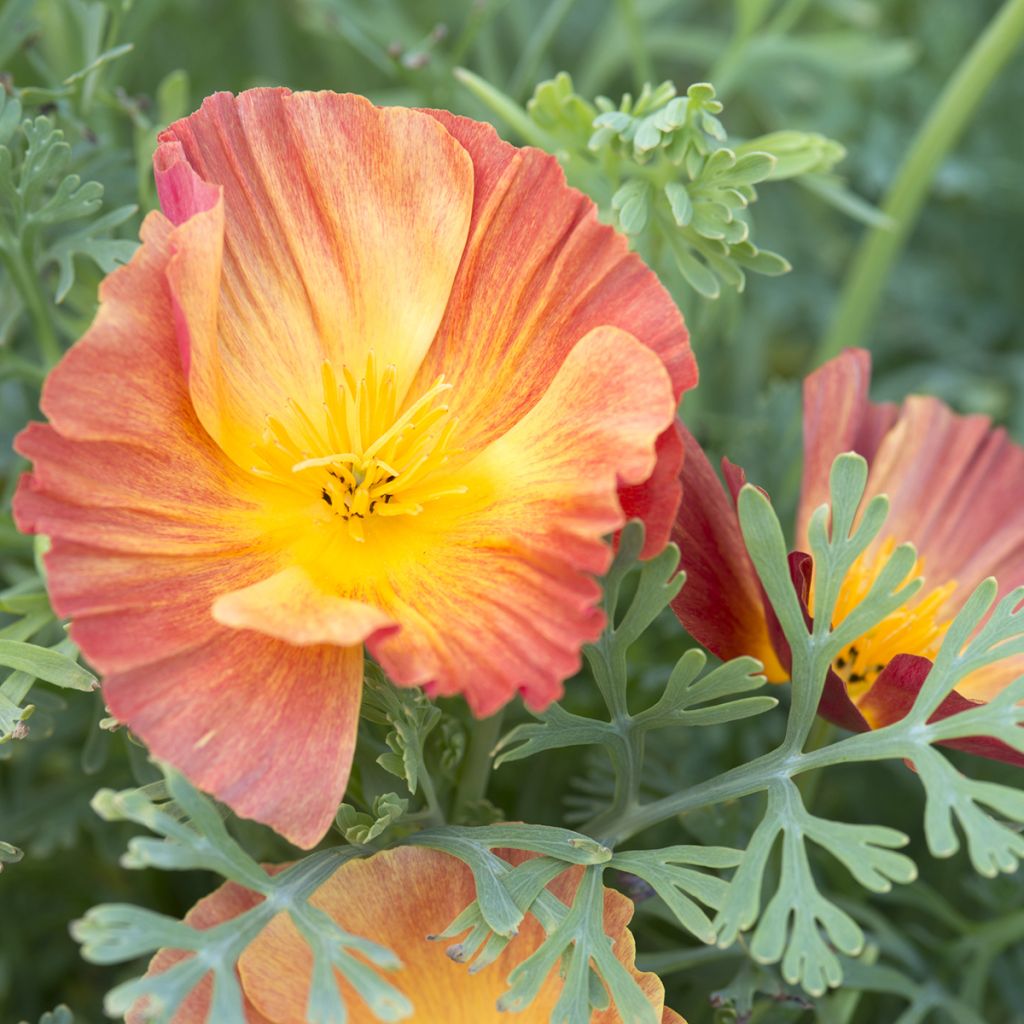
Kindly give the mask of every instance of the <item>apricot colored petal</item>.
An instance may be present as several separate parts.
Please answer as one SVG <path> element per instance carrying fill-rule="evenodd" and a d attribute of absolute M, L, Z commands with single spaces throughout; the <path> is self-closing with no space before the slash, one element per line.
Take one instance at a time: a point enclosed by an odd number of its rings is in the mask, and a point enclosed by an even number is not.
<path fill-rule="evenodd" d="M 348 647 L 357 644 L 376 634 L 391 632 L 398 628 L 394 620 L 378 609 L 365 603 L 328 594 L 319 589 L 301 567 L 292 566 L 245 588 L 221 595 L 213 604 L 213 616 L 217 622 L 235 629 L 249 629 L 297 645 L 334 644 Z"/>
<path fill-rule="evenodd" d="M 475 975 L 446 955 L 447 941 L 430 942 L 427 937 L 442 932 L 475 896 L 472 874 L 463 863 L 448 855 L 420 847 L 401 847 L 345 863 L 310 900 L 348 932 L 368 938 L 394 951 L 403 963 L 402 969 L 386 977 L 414 1003 L 413 1021 L 453 1024 L 497 1024 L 509 1016 L 497 1011 L 496 1003 L 506 990 L 509 972 L 540 946 L 544 932 L 534 918 L 528 915 L 517 934 L 496 961 Z M 310 953 L 290 919 L 283 914 L 274 919 L 241 956 L 239 969 L 247 997 L 277 1024 L 303 1024 L 311 965 Z M 660 1014 L 664 990 L 655 975 L 637 973 L 633 963 L 635 947 L 626 926 L 632 914 L 632 903 L 620 894 L 605 890 L 605 928 L 615 941 L 615 951 L 644 989 Z M 526 1024 L 548 1022 L 562 986 L 553 970 L 534 1003 L 518 1016 Z M 370 1024 L 376 1019 L 344 979 L 341 983 L 352 1024 Z M 565 899 L 579 873 L 567 872 L 552 887 Z M 601 1024 L 619 1024 L 619 1015 L 607 1011 L 594 1017 Z M 508 854 L 514 864 L 524 856 Z"/>
<path fill-rule="evenodd" d="M 672 605 L 683 626 L 702 644 L 724 660 L 746 654 L 760 659 L 771 681 L 788 679 L 773 646 L 765 600 L 756 573 L 744 543 L 733 498 L 726 492 L 698 442 L 685 427 L 681 427 L 685 451 L 682 473 L 683 498 L 671 538 L 681 549 L 681 567 L 688 579 Z M 729 474 L 738 487 L 742 485 L 740 474 L 730 465 Z"/>
<path fill-rule="evenodd" d="M 936 398 L 913 396 L 906 400 L 894 425 L 878 449 L 869 474 L 868 492 L 889 494 L 891 511 L 884 531 L 896 539 L 913 541 L 921 558 L 926 579 L 937 584 L 956 579 L 959 585 L 950 604 L 953 610 L 961 605 L 979 581 L 992 574 L 1000 580 L 1000 597 L 1024 579 L 1024 449 L 1010 441 L 1003 430 L 993 430 L 986 416 L 958 416 Z"/>
<path fill-rule="evenodd" d="M 472 165 L 464 149 L 432 118 L 414 110 L 376 107 L 358 96 L 256 89 L 238 95 L 218 94 L 207 99 L 199 112 L 165 130 L 155 160 L 160 198 L 179 227 L 174 292 L 189 350 L 190 384 L 200 420 L 242 466 L 249 456 L 245 442 L 260 436 L 267 414 L 278 414 L 289 397 L 308 410 L 321 408 L 320 367 L 324 360 L 361 369 L 371 348 L 383 363 L 396 363 L 401 387 L 408 387 L 441 320 L 467 237 L 473 193 Z M 183 185 L 184 164 L 202 181 L 221 188 L 223 196 L 223 254 L 218 257 L 216 212 L 201 184 Z M 196 219 L 198 231 L 188 232 L 189 219 Z"/>
<path fill-rule="evenodd" d="M 571 348 L 592 329 L 606 325 L 621 328 L 657 353 L 667 368 L 676 400 L 697 382 L 697 371 L 682 318 L 664 287 L 616 231 L 598 222 L 593 202 L 567 185 L 556 158 L 535 149 L 517 149 L 500 139 L 492 127 L 441 111 L 429 111 L 471 155 L 475 176 L 473 217 L 465 252 L 444 319 L 419 375 L 422 387 L 442 373 L 455 385 L 449 403 L 461 420 L 460 443 L 472 451 L 483 447 L 517 421 L 540 400 Z M 644 557 L 657 553 L 656 540 L 665 536 L 662 520 L 652 508 Z M 667 445 L 663 457 L 671 462 L 678 453 Z M 660 500 L 672 500 L 669 491 Z"/>
<path fill-rule="evenodd" d="M 248 477 L 226 458 L 197 420 L 182 371 L 164 274 L 171 256 L 173 230 L 159 213 L 147 219 L 143 244 L 133 260 L 104 281 L 96 323 L 49 376 L 42 403 L 52 425 L 31 425 L 16 442 L 35 465 L 20 483 L 13 506 L 20 528 L 53 538 L 46 561 L 52 601 L 59 614 L 73 616 L 71 634 L 103 678 L 104 696 L 113 714 L 149 743 L 152 750 L 243 814 L 267 822 L 301 844 L 313 845 L 326 830 L 342 795 L 350 766 L 361 687 L 361 654 L 358 649 L 295 648 L 252 632 L 225 629 L 209 613 L 218 595 L 253 585 L 277 571 L 253 526 Z"/>
<path fill-rule="evenodd" d="M 807 525 L 815 509 L 829 500 L 829 475 L 835 456 L 853 450 L 871 461 L 883 436 L 896 417 L 896 408 L 892 405 L 871 403 L 868 399 L 871 370 L 871 356 L 865 349 L 849 349 L 808 376 L 804 383 L 803 412 L 804 464 L 802 487 L 797 519 L 797 547 L 807 547 Z"/>
<path fill-rule="evenodd" d="M 236 918 L 261 902 L 259 895 L 234 883 L 228 882 L 198 902 L 184 918 L 185 923 L 198 930 L 206 930 Z M 192 991 L 172 1018 L 171 1024 L 207 1024 L 213 992 L 212 976 L 208 975 Z M 151 960 L 146 973 L 150 976 L 162 973 L 190 955 L 182 950 L 165 950 L 158 952 Z M 276 1024 L 258 1011 L 243 993 L 245 1019 L 237 1024 Z M 127 1024 L 147 1024 L 146 999 L 135 1004 L 125 1018 Z"/>
<path fill-rule="evenodd" d="M 269 825 L 296 845 L 310 849 L 328 829 L 345 791 L 355 743 L 364 673 L 361 647 L 298 647 L 249 631 L 223 628 L 200 647 L 155 663 L 107 676 L 103 689 L 112 715 L 129 724 L 156 756 L 182 769 L 195 784 L 229 805 L 237 813 Z"/>
<path fill-rule="evenodd" d="M 541 708 L 560 695 L 562 681 L 579 669 L 581 645 L 599 635 L 604 617 L 596 606 L 601 591 L 592 576 L 606 571 L 612 553 L 602 538 L 624 525 L 616 488 L 645 480 L 654 469 L 656 440 L 672 421 L 674 403 L 665 367 L 651 350 L 617 328 L 596 329 L 571 350 L 541 401 L 459 472 L 470 492 L 419 558 L 409 560 L 380 596 L 384 609 L 403 626 L 397 635 L 371 638 L 369 646 L 396 683 L 428 686 L 440 696 L 463 692 L 476 715 L 489 715 L 521 691 L 530 707 Z"/>

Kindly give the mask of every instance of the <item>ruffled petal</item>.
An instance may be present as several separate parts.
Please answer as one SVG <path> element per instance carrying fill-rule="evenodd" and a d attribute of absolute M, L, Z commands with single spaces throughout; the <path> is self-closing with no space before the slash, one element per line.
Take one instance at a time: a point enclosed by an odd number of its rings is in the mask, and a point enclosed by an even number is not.
<path fill-rule="evenodd" d="M 143 245 L 131 262 L 104 281 L 100 311 L 92 328 L 49 376 L 42 403 L 52 425 L 32 425 L 18 438 L 18 448 L 35 462 L 20 484 L 13 507 L 20 528 L 53 538 L 46 562 L 54 609 L 73 618 L 71 633 L 88 660 L 104 674 L 104 696 L 113 714 L 145 739 L 153 751 L 244 815 L 264 820 L 301 845 L 313 845 L 326 831 L 343 793 L 351 761 L 362 681 L 362 662 L 359 648 L 295 648 L 247 630 L 226 629 L 210 613 L 217 596 L 254 585 L 278 571 L 274 556 L 264 550 L 249 478 L 224 456 L 196 419 L 181 367 L 165 276 L 176 232 L 159 213 L 147 219 Z"/>
<path fill-rule="evenodd" d="M 431 116 L 401 108 L 377 108 L 359 96 L 257 89 L 234 96 L 222 93 L 206 99 L 200 111 L 163 132 L 155 163 L 160 200 L 182 229 L 171 284 L 189 354 L 190 386 L 199 417 L 210 433 L 244 468 L 251 462 L 250 443 L 261 435 L 266 415 L 279 415 L 290 398 L 307 410 L 321 408 L 320 369 L 323 360 L 361 370 L 372 348 L 383 363 L 395 363 L 401 389 L 407 389 L 441 320 L 466 240 L 473 197 L 473 168 L 466 151 Z M 220 187 L 223 205 L 212 201 L 202 182 Z"/>
<path fill-rule="evenodd" d="M 597 221 L 595 205 L 581 193 L 568 187 L 555 157 L 530 148 L 519 149 L 502 141 L 491 126 L 440 111 L 429 111 L 471 155 L 475 171 L 473 218 L 465 253 L 443 321 L 420 373 L 421 387 L 443 372 L 454 385 L 450 404 L 461 420 L 460 443 L 472 450 L 482 448 L 520 419 L 545 393 L 570 349 L 592 329 L 607 325 L 625 330 L 657 353 L 667 368 L 676 400 L 697 382 L 697 372 L 682 317 L 658 279 L 628 247 L 624 237 Z M 678 498 L 668 470 L 660 469 L 654 480 L 661 493 L 639 510 L 651 515 L 643 556 L 655 554 L 665 542 L 664 507 Z M 659 456 L 671 463 L 679 454 L 668 438 Z"/>
<path fill-rule="evenodd" d="M 760 659 L 770 680 L 778 682 L 788 678 L 773 645 L 766 602 L 754 567 L 746 550 L 733 497 L 727 494 L 698 442 L 685 427 L 681 428 L 685 451 L 682 471 L 683 499 L 671 537 L 681 551 L 681 569 L 687 573 L 686 583 L 671 605 L 683 625 L 694 638 L 723 660 L 747 654 Z M 742 472 L 730 466 L 729 475 L 738 488 L 742 485 Z"/>
<path fill-rule="evenodd" d="M 398 628 L 397 623 L 382 611 L 368 604 L 326 593 L 319 589 L 301 567 L 292 566 L 243 589 L 221 595 L 213 604 L 213 616 L 216 621 L 236 629 L 250 629 L 297 645 L 332 644 L 347 646 L 361 643 L 371 637 L 387 635 Z"/>
<path fill-rule="evenodd" d="M 447 942 L 431 942 L 427 937 L 441 933 L 476 896 L 470 869 L 451 856 L 420 847 L 401 847 L 344 864 L 310 900 L 348 932 L 371 939 L 396 952 L 403 968 L 387 978 L 414 1003 L 413 1021 L 453 1024 L 497 1024 L 508 1016 L 495 1007 L 506 990 L 508 973 L 540 946 L 544 932 L 532 916 L 527 916 L 516 935 L 495 962 L 476 974 L 446 955 Z M 273 920 L 241 957 L 239 968 L 246 994 L 276 1024 L 303 1024 L 311 966 L 311 954 L 290 919 L 284 913 Z M 635 946 L 627 927 L 634 908 L 627 898 L 611 890 L 605 890 L 605 929 L 615 940 L 615 953 L 628 968 L 661 1014 L 665 990 L 656 976 L 635 971 Z M 553 970 L 534 1002 L 518 1016 L 526 1024 L 548 1022 L 563 986 Z M 346 982 L 340 982 L 353 1024 L 372 1024 L 374 1016 Z M 568 899 L 578 883 L 578 872 L 566 871 L 551 888 L 563 899 Z M 611 1010 L 594 1015 L 596 1024 L 619 1024 L 621 1018 Z M 506 858 L 518 864 L 524 855 L 508 853 Z"/>
<path fill-rule="evenodd" d="M 604 617 L 596 607 L 600 589 L 592 577 L 605 571 L 612 553 L 601 538 L 623 526 L 624 518 L 616 495 L 618 484 L 635 484 L 649 477 L 655 464 L 655 441 L 672 421 L 674 403 L 665 367 L 651 350 L 616 328 L 596 329 L 571 350 L 541 401 L 460 472 L 469 489 L 461 505 L 453 498 L 443 531 L 393 574 L 379 596 L 386 611 L 403 627 L 397 635 L 371 639 L 370 648 L 396 683 L 428 686 L 441 696 L 462 692 L 477 715 L 488 715 L 521 691 L 530 707 L 541 708 L 560 695 L 562 681 L 579 668 L 581 644 L 599 636 Z"/>
<path fill-rule="evenodd" d="M 356 739 L 363 678 L 362 647 L 296 647 L 247 630 L 222 629 L 200 647 L 161 661 L 107 676 L 103 690 L 112 715 L 129 724 L 156 756 L 182 768 L 195 784 L 231 806 L 239 815 L 264 822 L 303 849 L 315 845 L 328 829 L 346 788 Z"/>

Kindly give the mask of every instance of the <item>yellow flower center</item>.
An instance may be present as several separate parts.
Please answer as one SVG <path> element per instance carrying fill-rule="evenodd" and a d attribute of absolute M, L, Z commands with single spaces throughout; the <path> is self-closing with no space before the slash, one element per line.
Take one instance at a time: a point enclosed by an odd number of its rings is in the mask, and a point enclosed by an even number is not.
<path fill-rule="evenodd" d="M 431 478 L 457 451 L 449 446 L 457 422 L 441 399 L 451 388 L 440 375 L 420 397 L 400 403 L 394 364 L 379 369 L 373 352 L 369 354 L 364 374 L 359 378 L 345 365 L 340 381 L 329 361 L 321 367 L 322 408 L 308 411 L 292 399 L 288 400 L 289 423 L 268 415 L 262 441 L 254 447 L 263 465 L 254 466 L 254 473 L 302 493 L 320 504 L 321 510 L 342 524 L 353 541 L 364 542 L 369 518 L 420 514 L 426 504 L 446 495 L 466 493 L 466 486 L 452 486 L 449 479 L 431 485 Z"/>
<path fill-rule="evenodd" d="M 910 605 L 899 608 L 845 649 L 834 661 L 833 668 L 847 684 L 851 698 L 855 701 L 869 690 L 890 660 L 898 654 L 911 654 L 934 659 L 952 619 L 943 615 L 943 609 L 957 585 L 956 581 L 949 581 L 914 598 Z M 895 542 L 889 538 L 873 551 L 865 552 L 852 567 L 842 587 L 834 614 L 834 622 L 838 625 L 866 595 L 871 586 L 895 549 Z M 917 559 L 909 578 L 922 575 L 923 560 Z"/>

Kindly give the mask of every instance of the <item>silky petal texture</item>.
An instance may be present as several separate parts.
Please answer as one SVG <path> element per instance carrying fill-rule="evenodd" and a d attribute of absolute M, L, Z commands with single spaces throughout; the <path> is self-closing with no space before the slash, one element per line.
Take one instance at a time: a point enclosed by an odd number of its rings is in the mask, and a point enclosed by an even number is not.
<path fill-rule="evenodd" d="M 481 448 L 509 428 L 540 400 L 572 347 L 594 328 L 607 325 L 624 329 L 658 354 L 667 368 L 676 400 L 697 383 L 697 370 L 681 315 L 657 277 L 628 247 L 625 237 L 599 222 L 593 201 L 568 185 L 555 157 L 532 148 L 519 149 L 501 140 L 491 126 L 437 110 L 429 112 L 469 151 L 475 170 L 473 213 L 466 249 L 443 321 L 419 373 L 421 387 L 443 372 L 454 384 L 450 404 L 461 420 L 460 444 L 472 450 Z M 665 545 L 670 520 L 678 503 L 678 484 L 668 468 L 680 456 L 670 435 L 659 450 L 659 469 L 647 485 L 647 492 L 622 495 L 629 514 L 643 514 L 648 528 L 642 557 L 651 557 Z"/>
<path fill-rule="evenodd" d="M 864 502 L 878 494 L 889 495 L 890 513 L 876 545 L 889 538 L 898 543 L 913 542 L 921 561 L 927 589 L 955 580 L 957 585 L 942 612 L 951 619 L 983 579 L 996 576 L 1001 598 L 1024 580 L 1024 450 L 982 416 L 960 416 L 934 397 L 911 396 L 899 407 L 867 401 L 871 357 L 863 350 L 849 350 L 809 376 L 805 384 L 805 470 L 798 525 L 798 543 L 805 543 L 809 515 L 828 497 L 827 474 L 834 458 L 843 451 L 856 450 L 869 461 L 869 473 Z M 984 669 L 963 680 L 949 705 L 989 700 L 1024 672 L 1024 656 L 1017 656 Z M 859 701 L 876 718 L 907 686 L 889 687 L 881 676 L 871 691 Z M 826 713 L 834 720 L 847 718 L 838 705 Z M 1004 753 L 1011 749 L 997 744 Z"/>
<path fill-rule="evenodd" d="M 194 906 L 184 918 L 185 923 L 198 930 L 206 930 L 237 917 L 261 902 L 261 896 L 241 886 L 230 882 L 221 886 Z M 171 1020 L 171 1024 L 207 1024 L 213 992 L 212 976 L 207 975 L 186 998 Z M 184 951 L 163 949 L 151 959 L 146 974 L 151 975 L 162 973 L 189 955 Z M 244 1021 L 237 1024 L 275 1024 L 255 1007 L 243 992 Z M 141 999 L 133 1006 L 125 1018 L 126 1024 L 147 1024 L 147 999 Z"/>
<path fill-rule="evenodd" d="M 849 451 L 857 452 L 870 463 L 883 437 L 898 415 L 896 405 L 871 403 L 868 399 L 871 371 L 871 356 L 865 349 L 849 349 L 808 376 L 803 386 L 803 417 L 804 463 L 800 501 L 797 516 L 796 544 L 799 549 L 808 549 L 807 528 L 814 510 L 830 501 L 829 478 L 833 461 L 838 454 Z"/>
<path fill-rule="evenodd" d="M 19 528 L 53 538 L 46 560 L 53 605 L 60 615 L 73 615 L 71 634 L 91 664 L 104 674 L 103 694 L 112 714 L 129 725 L 153 751 L 242 814 L 268 823 L 301 846 L 312 846 L 326 831 L 345 789 L 355 737 L 363 673 L 360 648 L 295 647 L 250 631 L 224 628 L 209 613 L 216 596 L 260 583 L 276 570 L 251 526 L 251 483 L 217 448 L 196 419 L 181 370 L 164 274 L 178 231 L 157 213 L 146 221 L 141 248 L 129 265 L 109 277 L 101 287 L 101 308 L 93 327 L 49 376 L 41 403 L 51 425 L 32 424 L 17 440 L 17 449 L 35 462 L 33 472 L 22 479 L 13 505 Z M 132 367 L 131 386 L 125 387 L 124 367 Z"/>
<path fill-rule="evenodd" d="M 507 989 L 507 975 L 539 946 L 545 933 L 530 914 L 499 958 L 477 974 L 471 974 L 466 964 L 455 963 L 445 952 L 454 940 L 429 941 L 428 936 L 439 934 L 476 897 L 472 874 L 462 862 L 446 854 L 418 847 L 402 847 L 346 863 L 310 899 L 348 932 L 371 939 L 393 950 L 403 962 L 403 969 L 385 976 L 414 1003 L 414 1015 L 407 1020 L 424 1024 L 484 1024 L 512 1019 L 532 1024 L 549 1021 L 562 986 L 554 970 L 535 1001 L 519 1014 L 500 1013 L 495 1005 Z M 311 960 L 309 950 L 289 918 L 284 913 L 273 920 L 241 956 L 239 970 L 248 999 L 274 1024 L 304 1024 Z M 640 984 L 658 1013 L 663 1013 L 664 988 L 657 977 L 634 969 L 635 945 L 627 927 L 633 911 L 632 903 L 619 893 L 605 889 L 605 928 L 615 941 L 615 952 Z M 376 1019 L 347 983 L 341 982 L 352 1024 L 372 1024 Z M 579 874 L 567 871 L 551 887 L 563 900 L 571 898 Z M 622 1019 L 611 1009 L 593 1014 L 594 1024 L 617 1024 Z M 523 854 L 509 853 L 507 858 L 515 864 L 525 859 Z M 682 1019 L 668 1011 L 662 1024 Z"/>
<path fill-rule="evenodd" d="M 156 663 L 106 676 L 104 690 L 111 712 L 141 736 L 156 757 L 185 766 L 190 780 L 231 806 L 238 814 L 265 822 L 301 848 L 312 848 L 327 831 L 346 787 L 356 740 L 363 675 L 363 660 L 361 647 L 294 647 L 250 631 L 224 630 L 201 647 Z"/>
<path fill-rule="evenodd" d="M 477 716 L 492 714 L 519 691 L 532 708 L 542 708 L 562 694 L 562 681 L 579 669 L 581 645 L 598 637 L 605 621 L 597 605 L 601 590 L 592 577 L 606 571 L 612 554 L 603 537 L 623 526 L 624 518 L 616 494 L 618 483 L 634 484 L 647 478 L 654 468 L 656 439 L 672 422 L 674 403 L 667 374 L 658 356 L 624 332 L 609 328 L 594 330 L 571 350 L 540 402 L 461 471 L 470 484 L 465 511 L 446 524 L 436 543 L 424 544 L 419 557 L 394 574 L 392 594 L 383 596 L 385 610 L 404 627 L 397 635 L 371 638 L 368 645 L 392 679 L 403 685 L 428 684 L 431 692 L 442 695 L 462 692 Z"/>
<path fill-rule="evenodd" d="M 296 645 L 327 644 L 351 646 L 374 636 L 385 635 L 399 629 L 398 624 L 383 612 L 370 605 L 325 593 L 319 590 L 304 570 L 296 566 L 291 566 L 269 578 L 237 591 L 222 595 L 213 604 L 212 612 L 215 620 L 236 629 L 253 629 Z"/>
<path fill-rule="evenodd" d="M 680 548 L 680 567 L 688 577 L 672 606 L 681 623 L 696 639 L 723 660 L 747 654 L 761 660 L 769 679 L 778 682 L 789 678 L 774 650 L 761 585 L 744 543 L 734 500 L 724 489 L 698 442 L 685 427 L 681 427 L 685 450 L 682 472 L 683 501 L 671 538 Z"/>
<path fill-rule="evenodd" d="M 362 368 L 372 348 L 383 363 L 396 363 L 401 389 L 407 388 L 441 322 L 465 245 L 473 199 L 473 165 L 465 149 L 428 114 L 401 108 L 377 108 L 359 96 L 256 88 L 236 97 L 223 93 L 207 98 L 200 111 L 165 130 L 155 161 L 158 188 L 166 213 L 184 228 L 170 280 L 188 355 L 190 389 L 200 419 L 212 436 L 243 468 L 251 465 L 250 443 L 261 435 L 267 414 L 278 415 L 288 397 L 308 409 L 321 408 L 320 369 L 322 361 Z M 220 187 L 223 198 L 212 203 L 201 181 Z M 187 183 L 191 171 L 200 180 Z"/>
<path fill-rule="evenodd" d="M 641 484 L 619 487 L 619 499 L 625 519 L 640 519 L 645 525 L 644 545 L 640 557 L 650 557 L 660 552 L 670 541 L 675 518 L 680 505 L 683 491 L 681 473 L 685 452 L 681 423 L 677 421 L 659 436 L 656 447 L 657 461 L 652 475 Z"/>

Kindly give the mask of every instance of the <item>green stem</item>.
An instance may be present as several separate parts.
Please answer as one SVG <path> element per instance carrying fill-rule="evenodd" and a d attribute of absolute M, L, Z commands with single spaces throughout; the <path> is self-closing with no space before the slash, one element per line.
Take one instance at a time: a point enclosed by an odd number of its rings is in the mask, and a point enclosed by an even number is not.
<path fill-rule="evenodd" d="M 914 139 L 880 208 L 892 223 L 887 227 L 870 229 L 861 242 L 848 275 L 829 329 L 817 352 L 818 362 L 823 362 L 847 348 L 861 343 L 875 316 L 892 265 L 913 228 L 938 167 L 957 140 L 990 85 L 1024 38 L 1024 0 L 1008 0 L 972 47 L 946 85 Z"/>
<path fill-rule="evenodd" d="M 807 752 L 822 749 L 828 746 L 833 742 L 836 732 L 836 727 L 825 719 L 819 716 L 815 720 L 807 740 L 806 748 Z M 809 810 L 813 804 L 822 776 L 821 770 L 808 772 L 800 777 L 798 784 L 805 807 Z"/>
<path fill-rule="evenodd" d="M 32 263 L 27 250 L 27 246 L 24 241 L 21 246 L 0 244 L 0 259 L 7 268 L 30 317 L 46 368 L 54 366 L 61 357 L 62 350 L 47 302 L 40 288 L 38 278 L 32 269 Z"/>
<path fill-rule="evenodd" d="M 462 812 L 485 797 L 493 762 L 493 750 L 499 739 L 504 715 L 503 709 L 491 717 L 473 722 L 471 729 L 468 749 L 463 765 L 456 792 L 454 811 L 455 820 L 459 820 Z"/>
<path fill-rule="evenodd" d="M 425 768 L 421 773 L 419 781 L 426 805 L 427 814 L 424 819 L 428 822 L 428 827 L 445 825 L 447 821 L 446 816 L 438 798 L 432 777 Z"/>

